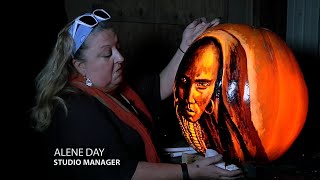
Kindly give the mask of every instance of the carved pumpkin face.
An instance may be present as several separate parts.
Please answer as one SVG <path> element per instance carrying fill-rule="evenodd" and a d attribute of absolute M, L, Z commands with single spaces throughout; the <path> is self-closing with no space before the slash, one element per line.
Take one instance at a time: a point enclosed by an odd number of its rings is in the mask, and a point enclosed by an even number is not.
<path fill-rule="evenodd" d="M 207 148 L 215 149 L 224 156 L 226 162 L 235 163 L 247 161 L 264 162 L 274 161 L 286 152 L 299 134 L 305 122 L 307 112 L 308 100 L 307 88 L 302 74 L 294 56 L 283 40 L 270 30 L 238 24 L 221 24 L 209 29 L 197 39 L 193 43 L 185 54 L 177 72 L 174 88 L 174 102 L 178 119 L 183 133 L 189 144 L 195 148 L 198 152 L 205 153 Z"/>
<path fill-rule="evenodd" d="M 205 110 L 206 107 L 209 102 L 214 90 L 215 85 L 214 82 L 216 81 L 219 63 L 219 60 L 213 60 L 219 58 L 219 49 L 215 47 L 214 43 L 209 41 L 205 44 L 203 43 L 189 55 L 191 56 L 185 60 L 183 68 L 183 72 L 177 81 L 176 85 L 177 85 L 179 104 L 178 109 L 180 113 L 182 113 L 185 118 L 192 122 L 196 122 L 200 117 Z M 208 61 L 207 59 L 212 59 L 212 61 Z"/>

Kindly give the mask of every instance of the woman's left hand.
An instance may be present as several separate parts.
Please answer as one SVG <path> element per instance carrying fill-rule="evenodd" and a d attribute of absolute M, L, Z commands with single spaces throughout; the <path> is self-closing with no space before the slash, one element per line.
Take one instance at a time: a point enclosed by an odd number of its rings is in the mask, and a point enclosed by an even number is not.
<path fill-rule="evenodd" d="M 184 31 L 182 36 L 182 40 L 180 45 L 180 49 L 185 52 L 189 47 L 193 41 L 207 29 L 210 27 L 218 25 L 220 22 L 220 18 L 216 18 L 210 22 L 207 22 L 206 18 L 202 17 L 195 20 L 186 27 Z"/>

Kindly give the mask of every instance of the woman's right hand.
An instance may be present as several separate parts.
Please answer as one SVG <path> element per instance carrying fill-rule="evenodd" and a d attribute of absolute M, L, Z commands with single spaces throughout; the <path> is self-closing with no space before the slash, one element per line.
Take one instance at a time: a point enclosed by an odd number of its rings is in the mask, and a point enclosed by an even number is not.
<path fill-rule="evenodd" d="M 188 169 L 190 178 L 193 179 L 213 179 L 217 180 L 232 179 L 236 179 L 243 178 L 243 174 L 241 170 L 240 169 L 236 170 L 228 171 L 230 170 L 219 168 L 214 164 L 218 163 L 222 161 L 222 155 L 218 155 L 204 158 L 205 159 L 198 160 L 190 164 L 188 164 Z"/>

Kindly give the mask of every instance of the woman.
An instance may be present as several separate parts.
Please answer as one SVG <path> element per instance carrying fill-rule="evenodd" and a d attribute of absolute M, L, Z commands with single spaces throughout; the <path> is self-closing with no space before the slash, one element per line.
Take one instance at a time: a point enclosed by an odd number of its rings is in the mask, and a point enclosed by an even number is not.
<path fill-rule="evenodd" d="M 122 79 L 123 65 L 124 59 L 118 49 L 119 45 L 117 34 L 111 29 L 110 17 L 108 13 L 101 9 L 97 9 L 91 13 L 87 13 L 78 17 L 63 28 L 60 32 L 55 46 L 47 64 L 37 77 L 37 88 L 36 105 L 33 109 L 33 116 L 36 121 L 36 128 L 46 133 L 48 138 L 49 148 L 50 165 L 54 165 L 55 174 L 57 178 L 96 179 L 106 179 L 110 178 L 125 179 L 174 179 L 198 178 L 235 177 L 242 171 L 229 172 L 211 165 L 219 161 L 222 156 L 217 156 L 193 163 L 189 165 L 184 165 L 161 163 L 152 136 L 152 118 L 149 109 L 161 100 L 166 98 L 171 94 L 175 73 L 183 55 L 193 40 L 209 26 L 219 24 L 218 19 L 208 23 L 197 20 L 188 25 L 183 34 L 181 45 L 167 67 L 158 76 L 145 78 L 134 85 L 134 89 Z M 111 165 L 99 165 L 81 166 L 84 162 L 88 165 L 87 159 L 106 160 L 117 160 Z M 95 156 L 91 156 L 85 153 L 88 149 L 99 150 Z M 141 99 L 153 99 L 150 104 L 145 104 Z"/>

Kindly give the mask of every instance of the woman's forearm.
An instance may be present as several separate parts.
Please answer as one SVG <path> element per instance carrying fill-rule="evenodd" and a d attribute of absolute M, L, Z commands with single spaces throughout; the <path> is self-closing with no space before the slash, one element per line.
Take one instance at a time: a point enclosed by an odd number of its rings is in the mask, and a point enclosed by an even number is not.
<path fill-rule="evenodd" d="M 183 56 L 184 55 L 182 51 L 178 49 L 173 57 L 167 66 L 163 70 L 160 74 L 160 91 L 161 99 L 163 100 L 170 96 L 171 95 L 173 90 L 172 90 L 176 74 L 178 68 Z"/>

